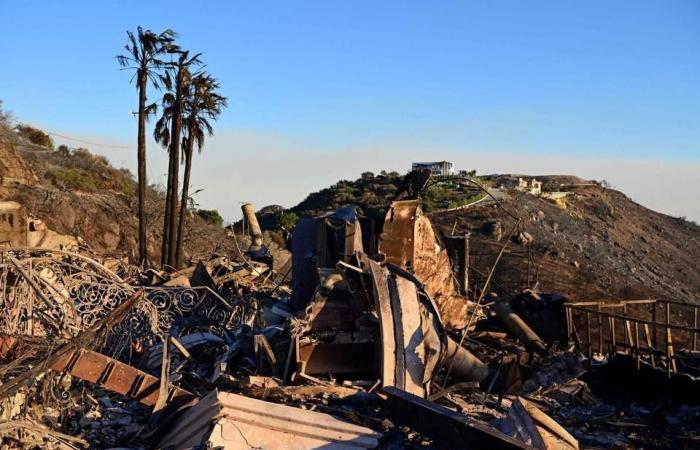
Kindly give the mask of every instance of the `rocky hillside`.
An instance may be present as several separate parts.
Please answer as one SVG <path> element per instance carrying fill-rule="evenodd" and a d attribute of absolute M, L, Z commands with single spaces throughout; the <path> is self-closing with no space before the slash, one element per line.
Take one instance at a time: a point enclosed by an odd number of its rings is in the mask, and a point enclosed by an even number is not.
<path fill-rule="evenodd" d="M 470 286 L 478 292 L 515 223 L 513 216 L 520 218 L 520 224 L 495 271 L 490 290 L 502 294 L 514 293 L 528 287 L 536 287 L 543 291 L 560 292 L 573 300 L 662 298 L 700 303 L 700 274 L 697 270 L 697 262 L 700 258 L 700 227 L 694 223 L 655 212 L 636 203 L 619 191 L 605 188 L 605 184 L 570 176 L 548 175 L 533 177 L 542 182 L 544 193 L 555 191 L 567 192 L 566 196 L 557 200 L 515 190 L 520 175 L 483 175 L 480 180 L 492 188 L 504 186 L 499 196 L 506 211 L 487 199 L 466 209 L 446 211 L 452 201 L 478 198 L 473 191 L 460 192 L 461 187 L 439 186 L 438 196 L 433 188 L 423 195 L 422 204 L 440 235 L 470 233 L 471 263 Z M 359 205 L 367 215 L 382 217 L 388 202 L 401 184 L 399 175 L 382 173 L 378 175 L 367 174 L 355 181 L 343 181 L 311 195 L 291 210 L 301 216 L 313 215 L 349 204 Z"/>
<path fill-rule="evenodd" d="M 504 295 L 534 286 L 544 291 L 560 292 L 573 299 L 620 298 L 658 298 L 700 302 L 700 273 L 696 270 L 700 255 L 700 228 L 697 224 L 652 211 L 634 202 L 622 193 L 574 177 L 540 176 L 545 190 L 569 190 L 564 199 L 553 200 L 512 189 L 503 190 L 502 209 L 493 202 L 485 201 L 466 209 L 444 210 L 472 202 L 480 196 L 473 188 L 451 180 L 433 186 L 423 196 L 423 206 L 440 235 L 471 233 L 470 286 L 479 290 L 500 249 L 508 239 L 516 217 L 520 217 L 520 225 L 496 269 L 490 290 Z M 51 229 L 59 233 L 79 237 L 96 253 L 135 257 L 137 249 L 136 202 L 133 177 L 128 171 L 112 167 L 107 160 L 84 149 L 48 148 L 28 141 L 11 130 L 3 128 L 0 134 L 0 200 L 12 200 L 22 203 L 32 217 L 40 219 Z M 364 214 L 380 218 L 401 182 L 399 173 L 366 174 L 356 181 L 343 181 L 311 195 L 290 211 L 296 216 L 310 216 L 349 204 L 359 205 Z M 186 255 L 195 259 L 215 251 L 233 254 L 238 251 L 228 231 L 192 213 L 188 219 L 185 246 Z M 163 215 L 162 194 L 150 188 L 147 203 L 150 259 L 157 262 Z M 511 185 L 518 175 L 490 175 L 483 180 L 491 186 Z M 270 239 L 268 243 L 273 249 L 285 246 L 279 239 Z M 284 213 L 280 208 L 270 208 L 269 214 L 276 218 Z"/>
<path fill-rule="evenodd" d="M 700 303 L 700 273 L 697 269 L 697 262 L 700 258 L 700 227 L 694 223 L 655 212 L 636 203 L 620 192 L 598 186 L 577 187 L 562 200 L 554 201 L 522 192 L 510 191 L 503 203 L 508 212 L 521 218 L 521 236 L 512 239 L 495 273 L 492 290 L 505 293 L 537 284 L 540 290 L 560 292 L 573 299 L 621 298 L 625 299 L 660 298 Z M 492 204 L 486 203 L 464 211 L 452 212 L 436 212 L 430 215 L 434 225 L 443 233 L 471 233 L 472 282 L 478 286 L 491 267 L 515 222 L 506 212 Z"/>
<path fill-rule="evenodd" d="M 52 146 L 39 145 L 0 123 L 0 200 L 11 200 L 21 203 L 31 217 L 42 220 L 48 228 L 58 233 L 77 237 L 96 254 L 126 256 L 135 261 L 137 256 L 136 182 L 128 170 L 113 167 L 106 158 L 93 154 L 88 149 L 60 146 L 53 151 Z M 185 249 L 186 258 L 196 258 L 217 251 L 228 253 L 236 251 L 234 244 L 221 224 L 212 224 L 197 214 L 190 214 L 186 222 Z M 163 195 L 154 188 L 149 188 L 147 202 L 147 215 L 149 242 L 148 255 L 153 262 L 160 259 L 160 241 L 163 219 Z"/>

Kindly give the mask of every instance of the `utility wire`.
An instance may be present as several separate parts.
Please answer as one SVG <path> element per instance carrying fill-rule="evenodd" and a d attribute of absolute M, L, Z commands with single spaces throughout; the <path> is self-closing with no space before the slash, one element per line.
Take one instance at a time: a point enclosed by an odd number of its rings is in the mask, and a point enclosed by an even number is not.
<path fill-rule="evenodd" d="M 136 146 L 107 144 L 88 141 L 48 131 L 42 129 L 47 135 L 54 136 L 73 141 L 78 142 L 85 144 L 97 146 L 110 148 L 131 149 L 136 149 Z M 10 118 L 10 121 L 18 125 L 31 126 L 26 124 Z"/>
<path fill-rule="evenodd" d="M 45 132 L 49 135 L 59 137 L 73 141 L 78 142 L 85 144 L 103 147 L 113 148 L 126 149 L 136 149 L 136 147 L 134 146 L 115 145 L 109 144 L 99 143 L 87 141 L 51 132 Z"/>

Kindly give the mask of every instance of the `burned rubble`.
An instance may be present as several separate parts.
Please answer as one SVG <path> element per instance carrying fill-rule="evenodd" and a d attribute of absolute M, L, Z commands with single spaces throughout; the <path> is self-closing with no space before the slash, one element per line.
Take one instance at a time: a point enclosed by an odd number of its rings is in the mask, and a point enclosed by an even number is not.
<path fill-rule="evenodd" d="M 233 255 L 215 254 L 183 270 L 168 272 L 131 266 L 123 261 L 68 251 L 21 247 L 0 248 L 0 431 L 2 449 L 156 448 L 160 449 L 223 448 L 307 449 L 316 448 L 511 448 L 572 449 L 598 447 L 700 447 L 700 367 L 698 307 L 661 300 L 571 303 L 558 294 L 538 292 L 535 285 L 517 295 L 500 296 L 489 288 L 490 275 L 481 286 L 469 285 L 469 236 L 438 236 L 417 200 L 427 179 L 411 180 L 389 206 L 382 224 L 368 219 L 351 206 L 300 221 L 291 236 L 292 276 L 273 270 L 273 256 L 265 249 L 252 205 L 243 205 L 251 245 Z M 510 241 L 526 235 L 515 218 Z"/>

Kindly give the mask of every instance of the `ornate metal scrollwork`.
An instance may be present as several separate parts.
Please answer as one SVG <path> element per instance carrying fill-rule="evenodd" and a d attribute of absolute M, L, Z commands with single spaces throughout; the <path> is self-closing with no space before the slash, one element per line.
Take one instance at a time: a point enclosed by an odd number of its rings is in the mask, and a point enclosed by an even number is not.
<path fill-rule="evenodd" d="M 238 299 L 227 300 L 208 287 L 147 287 L 131 286 L 95 261 L 81 255 L 43 250 L 0 250 L 0 332 L 41 336 L 51 336 L 57 332 L 46 323 L 60 324 L 61 338 L 70 338 L 108 315 L 118 306 L 131 297 L 138 288 L 144 291 L 142 299 L 126 317 L 112 329 L 107 337 L 108 343 L 115 356 L 131 354 L 135 347 L 144 347 L 159 341 L 170 332 L 172 326 L 188 317 L 196 317 L 206 320 L 216 329 L 222 330 L 240 324 L 248 314 L 244 302 Z"/>

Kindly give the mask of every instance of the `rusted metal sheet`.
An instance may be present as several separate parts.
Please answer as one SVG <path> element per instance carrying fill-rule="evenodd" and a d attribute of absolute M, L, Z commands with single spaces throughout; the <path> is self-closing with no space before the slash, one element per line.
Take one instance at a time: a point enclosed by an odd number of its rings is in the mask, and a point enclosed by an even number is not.
<path fill-rule="evenodd" d="M 319 220 L 308 218 L 302 218 L 295 227 L 292 239 L 292 263 L 293 267 L 292 282 L 292 305 L 295 310 L 302 309 L 312 298 L 314 292 L 319 282 L 317 267 L 317 241 L 320 227 Z"/>
<path fill-rule="evenodd" d="M 462 414 L 430 401 L 393 387 L 386 387 L 382 390 L 387 396 L 392 415 L 402 423 L 407 424 L 421 433 L 432 438 L 440 447 L 457 450 L 462 449 L 532 449 L 534 448 L 507 435 L 485 423 L 471 419 Z"/>
<path fill-rule="evenodd" d="M 50 368 L 56 371 L 65 372 L 88 382 L 100 385 L 107 390 L 132 397 L 145 405 L 154 406 L 159 397 L 159 379 L 147 373 L 96 352 L 84 349 L 79 349 L 61 356 L 51 364 Z M 172 388 L 169 397 L 169 404 L 181 405 L 197 398 L 192 394 L 179 388 Z"/>
<path fill-rule="evenodd" d="M 186 449 L 201 445 L 210 448 L 234 449 L 263 448 L 267 450 L 298 449 L 344 449 L 375 448 L 381 435 L 369 428 L 352 424 L 330 415 L 263 401 L 229 393 L 213 391 L 190 409 L 183 412 L 158 443 L 156 449 Z"/>
<path fill-rule="evenodd" d="M 383 386 L 393 386 L 422 397 L 426 395 L 426 384 L 439 364 L 447 364 L 454 367 L 453 375 L 466 380 L 482 381 L 488 374 L 488 367 L 466 350 L 445 337 L 444 328 L 435 325 L 440 321 L 434 304 L 426 295 L 422 287 L 419 294 L 418 287 L 404 270 L 391 265 L 391 273 L 370 259 L 369 264 L 376 310 L 380 319 L 381 355 L 381 378 Z"/>
<path fill-rule="evenodd" d="M 361 226 L 359 221 L 345 223 L 344 250 L 342 260 L 347 263 L 352 261 L 357 251 L 363 251 L 363 240 Z"/>
<path fill-rule="evenodd" d="M 418 200 L 407 200 L 392 203 L 386 215 L 383 231 L 380 239 L 379 252 L 385 255 L 386 261 L 408 270 L 413 270 L 418 279 L 425 285 L 429 294 L 434 298 L 440 295 L 449 295 L 455 292 L 452 271 L 449 258 L 446 250 L 442 249 L 437 239 L 429 219 L 422 215 Z"/>
<path fill-rule="evenodd" d="M 397 265 L 403 268 L 412 268 L 414 264 L 414 256 L 413 251 L 414 247 L 415 221 L 419 213 L 419 200 L 394 201 L 390 206 L 386 215 L 382 233 L 379 244 L 379 252 L 385 255 L 386 261 Z"/>
<path fill-rule="evenodd" d="M 462 294 L 468 295 L 469 285 L 469 244 L 470 234 L 468 233 L 458 236 L 445 236 L 446 249 L 460 288 Z"/>
<path fill-rule="evenodd" d="M 413 257 L 414 263 L 413 265 L 416 277 L 423 283 L 428 294 L 438 302 L 441 296 L 452 295 L 456 291 L 455 287 L 454 276 L 447 251 L 440 246 L 429 218 L 419 214 L 415 221 Z"/>
<path fill-rule="evenodd" d="M 415 284 L 405 278 L 397 277 L 392 277 L 389 282 L 392 305 L 399 307 L 394 312 L 395 327 L 400 327 L 400 331 L 395 328 L 396 333 L 395 337 L 402 349 L 397 354 L 397 381 L 402 380 L 403 386 L 396 386 L 421 397 L 425 395 L 424 383 L 425 367 L 425 350 L 423 344 L 423 333 L 421 325 L 421 317 Z M 399 374 L 399 359 L 403 366 L 403 373 Z"/>
<path fill-rule="evenodd" d="M 385 270 L 376 262 L 368 259 L 367 260 L 371 276 L 373 295 L 375 303 L 375 309 L 379 317 L 380 327 L 380 361 L 382 386 L 394 386 L 395 381 L 396 353 L 396 341 L 394 335 L 394 327 L 393 323 L 391 303 Z"/>

